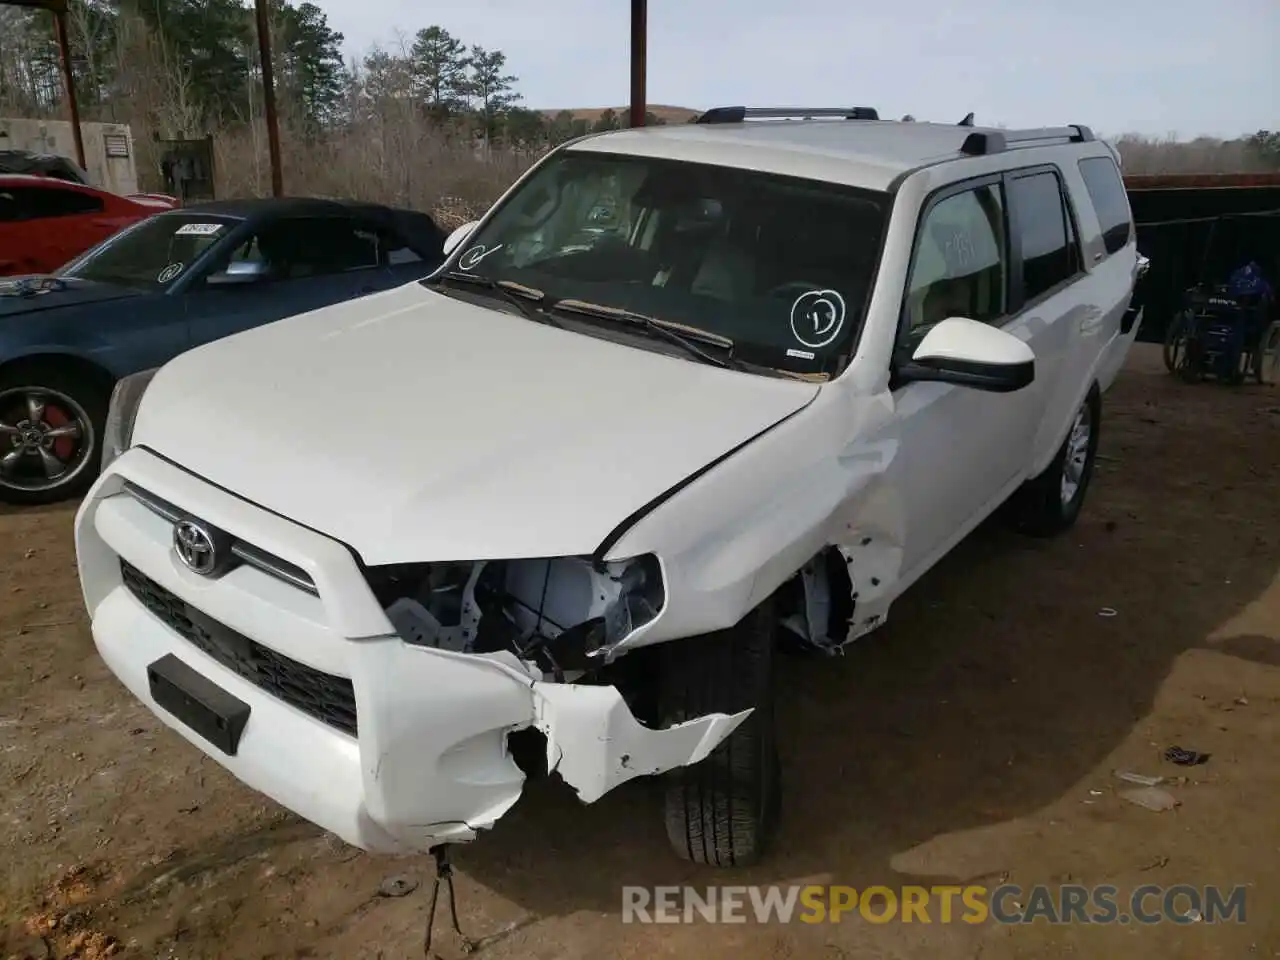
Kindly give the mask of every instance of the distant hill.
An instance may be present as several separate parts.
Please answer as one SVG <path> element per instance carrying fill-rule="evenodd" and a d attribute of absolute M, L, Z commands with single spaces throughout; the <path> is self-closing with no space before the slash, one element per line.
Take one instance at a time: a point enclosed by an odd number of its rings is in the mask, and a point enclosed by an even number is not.
<path fill-rule="evenodd" d="M 659 104 L 648 104 L 647 111 L 670 124 L 687 122 L 702 111 L 684 107 Z M 546 109 L 540 111 L 549 118 L 554 118 L 562 109 L 566 109 L 577 119 L 583 119 L 594 124 L 606 109 L 611 109 L 620 116 L 626 116 L 629 112 L 629 105 L 610 107 Z"/>

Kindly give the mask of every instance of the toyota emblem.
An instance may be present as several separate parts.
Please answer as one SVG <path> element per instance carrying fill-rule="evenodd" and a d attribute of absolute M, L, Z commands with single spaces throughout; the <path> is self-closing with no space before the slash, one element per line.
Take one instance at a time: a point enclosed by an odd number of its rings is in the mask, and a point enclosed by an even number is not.
<path fill-rule="evenodd" d="M 204 525 L 191 520 L 183 520 L 174 525 L 173 540 L 174 551 L 185 566 L 194 572 L 203 576 L 209 576 L 216 570 L 219 560 L 218 554 L 213 535 Z"/>

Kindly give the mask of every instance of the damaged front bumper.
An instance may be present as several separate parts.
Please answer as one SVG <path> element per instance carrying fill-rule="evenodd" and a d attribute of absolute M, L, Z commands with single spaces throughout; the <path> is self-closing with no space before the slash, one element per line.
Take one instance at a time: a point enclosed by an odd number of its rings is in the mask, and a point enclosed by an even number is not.
<path fill-rule="evenodd" d="M 76 518 L 77 557 L 95 643 L 111 671 L 165 723 L 250 786 L 357 847 L 376 852 L 409 852 L 472 839 L 514 806 L 525 777 L 507 750 L 510 733 L 535 727 L 547 736 L 548 764 L 589 803 L 631 778 L 698 762 L 707 756 L 748 714 L 707 715 L 662 731 L 638 723 L 616 688 L 548 682 L 536 668 L 510 653 L 472 654 L 411 645 L 386 632 L 387 619 L 364 585 L 353 558 L 341 545 L 248 504 L 139 449 L 115 461 L 84 501 Z M 170 654 L 249 708 L 248 720 L 232 752 L 224 752 L 156 701 L 148 669 Z M 309 592 L 270 571 L 270 565 L 245 564 L 215 579 L 198 576 L 180 563 L 173 549 L 174 521 L 128 492 L 126 482 L 248 543 L 313 585 Z M 343 724 L 318 698 L 349 697 Z"/>

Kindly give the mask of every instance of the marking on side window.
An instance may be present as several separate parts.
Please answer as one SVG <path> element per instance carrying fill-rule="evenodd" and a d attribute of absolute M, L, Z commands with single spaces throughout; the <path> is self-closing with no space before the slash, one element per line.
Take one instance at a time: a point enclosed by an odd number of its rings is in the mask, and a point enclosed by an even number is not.
<path fill-rule="evenodd" d="M 180 275 L 184 268 L 184 263 L 172 263 L 166 266 L 157 276 L 157 282 L 161 284 L 165 284 L 171 281 Z"/>
<path fill-rule="evenodd" d="M 795 339 L 803 345 L 816 350 L 825 347 L 834 341 L 842 329 L 846 313 L 846 304 L 840 293 L 832 289 L 811 290 L 801 295 L 793 302 L 790 313 L 790 327 Z"/>
<path fill-rule="evenodd" d="M 502 248 L 503 244 L 497 244 L 492 247 L 487 247 L 483 245 L 477 245 L 470 248 L 461 255 L 458 261 L 458 267 L 464 271 L 473 270 L 486 257 Z"/>
<path fill-rule="evenodd" d="M 192 222 L 181 225 L 175 232 L 174 236 L 215 236 L 224 228 L 225 224 L 205 222 Z"/>

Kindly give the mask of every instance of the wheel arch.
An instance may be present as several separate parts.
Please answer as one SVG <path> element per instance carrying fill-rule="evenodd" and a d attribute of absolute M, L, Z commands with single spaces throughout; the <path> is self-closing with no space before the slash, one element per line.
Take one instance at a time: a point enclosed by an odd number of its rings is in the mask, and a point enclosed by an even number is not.
<path fill-rule="evenodd" d="M 0 362 L 0 379 L 18 371 L 32 367 L 49 366 L 77 374 L 108 391 L 112 389 L 117 379 L 116 375 L 102 365 L 81 355 L 67 351 L 43 350 L 25 354 Z"/>

